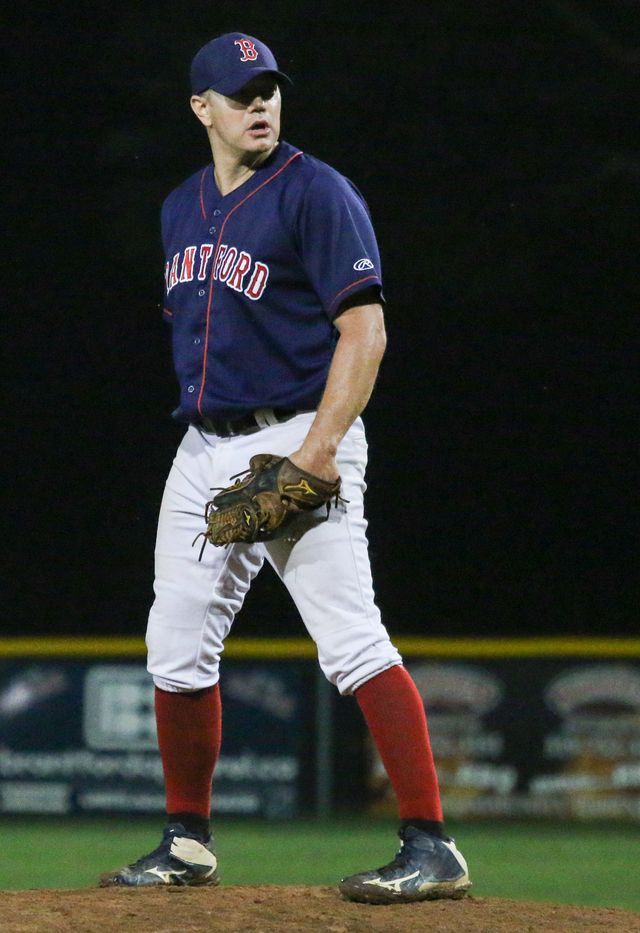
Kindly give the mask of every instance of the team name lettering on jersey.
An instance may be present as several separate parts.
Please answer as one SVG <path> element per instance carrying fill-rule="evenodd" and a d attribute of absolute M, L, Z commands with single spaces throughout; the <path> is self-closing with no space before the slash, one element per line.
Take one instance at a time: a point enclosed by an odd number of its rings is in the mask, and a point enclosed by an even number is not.
<path fill-rule="evenodd" d="M 260 299 L 265 291 L 269 275 L 269 268 L 266 264 L 252 258 L 248 252 L 226 244 L 220 244 L 215 257 L 215 266 L 213 272 L 213 281 L 220 281 L 235 291 L 243 294 L 253 301 Z M 194 281 L 194 275 L 198 281 L 205 281 L 209 272 L 209 265 L 214 253 L 214 245 L 210 243 L 202 243 L 198 251 L 198 246 L 188 246 L 181 252 L 176 253 L 165 265 L 165 279 L 167 295 L 177 284 Z"/>

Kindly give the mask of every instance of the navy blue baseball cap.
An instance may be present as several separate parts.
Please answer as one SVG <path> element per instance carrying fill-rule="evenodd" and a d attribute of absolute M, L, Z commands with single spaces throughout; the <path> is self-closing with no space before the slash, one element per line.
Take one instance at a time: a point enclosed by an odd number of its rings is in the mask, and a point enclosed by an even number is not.
<path fill-rule="evenodd" d="M 211 40 L 196 53 L 191 65 L 191 93 L 198 94 L 208 89 L 212 89 L 224 95 L 229 95 L 238 91 L 248 82 L 260 74 L 269 73 L 274 75 L 277 79 L 292 83 L 290 78 L 279 70 L 275 57 L 267 46 L 254 37 L 241 33 L 227 33 Z"/>

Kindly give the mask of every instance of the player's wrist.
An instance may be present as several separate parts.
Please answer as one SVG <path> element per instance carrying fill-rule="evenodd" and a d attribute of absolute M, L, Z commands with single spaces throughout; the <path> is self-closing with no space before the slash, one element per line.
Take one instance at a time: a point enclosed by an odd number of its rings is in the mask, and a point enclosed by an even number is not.
<path fill-rule="evenodd" d="M 305 443 L 301 448 L 289 456 L 289 459 L 300 468 L 314 475 L 322 478 L 326 480 L 335 480 L 339 474 L 334 449 L 325 450 L 322 448 L 317 448 Z"/>
<path fill-rule="evenodd" d="M 303 443 L 300 449 L 306 456 L 331 458 L 336 456 L 339 442 L 335 439 L 325 440 L 327 439 L 321 439 Z"/>
<path fill-rule="evenodd" d="M 301 448 L 296 453 L 295 458 L 299 465 L 311 472 L 314 472 L 314 467 L 324 472 L 334 466 L 337 453 L 337 444 L 331 442 L 326 444 L 321 443 L 317 444 L 303 444 Z"/>
<path fill-rule="evenodd" d="M 306 454 L 316 457 L 335 457 L 341 440 L 345 432 L 335 424 L 335 419 L 331 419 L 318 412 L 315 420 L 309 430 L 300 450 Z"/>

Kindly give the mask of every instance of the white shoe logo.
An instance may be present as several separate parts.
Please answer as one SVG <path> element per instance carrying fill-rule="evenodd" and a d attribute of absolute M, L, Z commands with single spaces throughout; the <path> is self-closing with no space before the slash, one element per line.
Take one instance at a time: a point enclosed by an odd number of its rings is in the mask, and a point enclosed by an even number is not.
<path fill-rule="evenodd" d="M 207 872 L 206 877 L 213 873 L 217 865 L 217 861 L 216 857 L 210 850 L 200 843 L 195 840 L 182 837 L 175 837 L 172 842 L 170 854 L 184 864 L 210 868 L 210 872 Z"/>
<path fill-rule="evenodd" d="M 210 877 L 214 872 L 217 866 L 217 860 L 214 854 L 207 848 L 195 840 L 181 837 L 174 838 L 171 845 L 170 854 L 185 865 L 208 869 L 201 877 L 206 878 Z M 145 873 L 153 874 L 160 878 L 164 884 L 170 885 L 187 873 L 187 869 L 181 870 L 162 870 L 156 867 L 145 870 Z"/>
<path fill-rule="evenodd" d="M 399 894 L 402 893 L 402 884 L 419 876 L 420 872 L 417 869 L 415 872 L 407 876 L 390 881 L 383 881 L 380 877 L 366 881 L 363 883 L 377 886 L 394 892 Z"/>
<path fill-rule="evenodd" d="M 170 871 L 162 871 L 157 866 L 153 868 L 145 870 L 145 873 L 153 874 L 157 876 L 161 879 L 163 884 L 171 885 L 174 879 L 182 875 L 186 874 L 186 869 L 182 871 L 168 870 Z"/>
<path fill-rule="evenodd" d="M 362 271 L 375 268 L 373 264 L 369 259 L 365 257 L 355 262 L 353 266 L 354 270 L 358 271 Z"/>

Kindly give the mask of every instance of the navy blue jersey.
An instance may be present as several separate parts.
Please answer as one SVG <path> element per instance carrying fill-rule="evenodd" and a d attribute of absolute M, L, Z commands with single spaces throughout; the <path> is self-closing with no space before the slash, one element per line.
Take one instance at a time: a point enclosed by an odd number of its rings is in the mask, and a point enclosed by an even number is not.
<path fill-rule="evenodd" d="M 307 410 L 317 407 L 324 388 L 336 340 L 333 321 L 345 299 L 370 286 L 382 288 L 379 254 L 367 206 L 356 187 L 328 165 L 283 142 L 245 184 L 223 197 L 215 184 L 212 162 L 170 193 L 162 208 L 162 232 L 165 255 L 165 317 L 172 322 L 174 364 L 180 387 L 180 405 L 173 414 L 179 421 L 197 423 L 201 417 L 235 418 L 261 407 Z"/>

